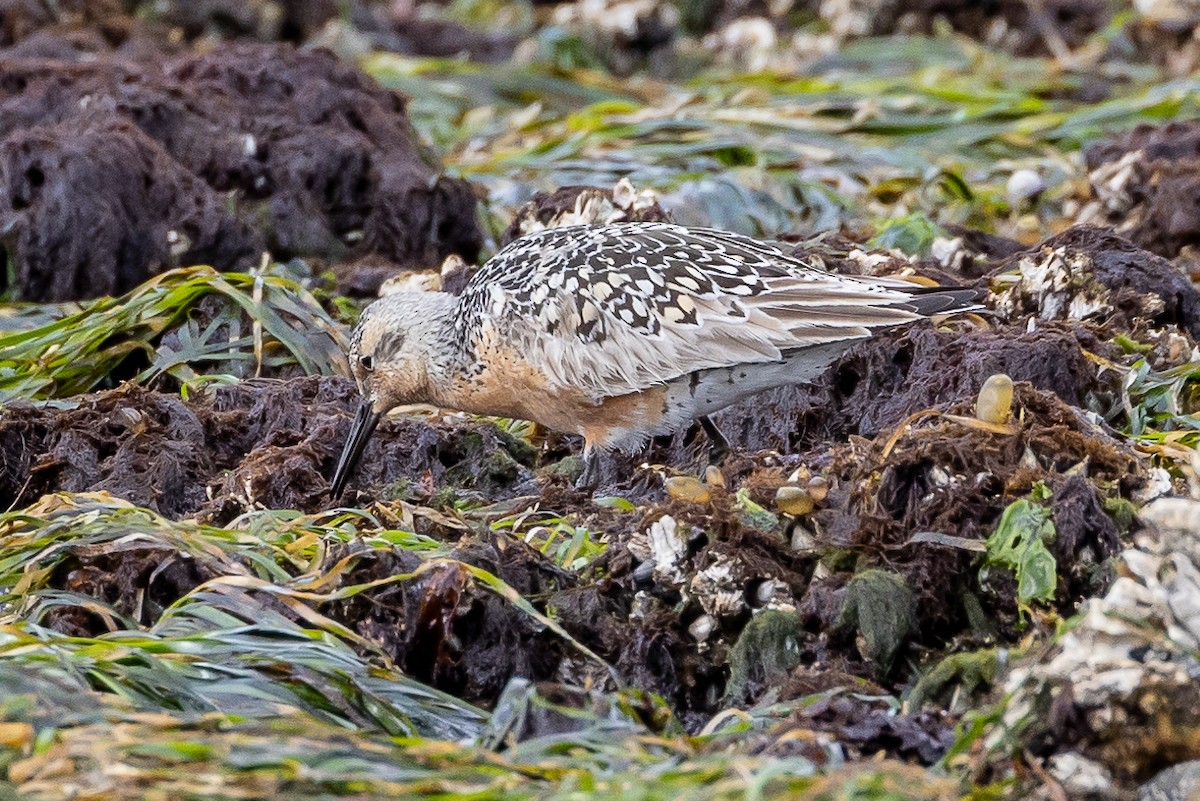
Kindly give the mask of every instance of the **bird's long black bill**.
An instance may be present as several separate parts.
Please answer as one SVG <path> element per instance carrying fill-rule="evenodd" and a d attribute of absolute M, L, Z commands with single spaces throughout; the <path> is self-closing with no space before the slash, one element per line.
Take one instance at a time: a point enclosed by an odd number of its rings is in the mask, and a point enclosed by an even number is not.
<path fill-rule="evenodd" d="M 331 485 L 331 498 L 335 500 L 341 496 L 345 484 L 357 465 L 366 446 L 382 415 L 373 411 L 370 401 L 363 399 L 356 413 L 350 433 L 338 462 Z"/>

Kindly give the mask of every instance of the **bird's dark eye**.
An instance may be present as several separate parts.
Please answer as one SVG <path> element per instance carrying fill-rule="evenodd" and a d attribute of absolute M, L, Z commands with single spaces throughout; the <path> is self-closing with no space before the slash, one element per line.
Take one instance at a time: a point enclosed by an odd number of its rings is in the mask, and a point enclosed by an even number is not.
<path fill-rule="evenodd" d="M 368 354 L 369 355 L 362 355 L 359 360 L 362 368 L 369 372 L 373 370 L 374 366 L 374 361 L 372 356 Z"/>

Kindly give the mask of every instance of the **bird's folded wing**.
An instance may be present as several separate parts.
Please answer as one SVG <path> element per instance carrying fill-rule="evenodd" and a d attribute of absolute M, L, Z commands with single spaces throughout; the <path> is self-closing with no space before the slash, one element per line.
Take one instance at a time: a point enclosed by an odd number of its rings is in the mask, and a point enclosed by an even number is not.
<path fill-rule="evenodd" d="M 703 369 L 779 360 L 784 352 L 813 345 L 868 337 L 873 329 L 906 323 L 922 316 L 912 294 L 891 283 L 817 271 L 770 247 L 736 235 L 670 226 L 644 226 L 559 229 L 519 241 L 487 264 L 468 288 L 467 306 L 478 309 L 485 322 L 543 371 L 552 387 L 579 388 L 597 399 L 639 391 Z M 520 259 L 510 251 L 524 244 Z"/>

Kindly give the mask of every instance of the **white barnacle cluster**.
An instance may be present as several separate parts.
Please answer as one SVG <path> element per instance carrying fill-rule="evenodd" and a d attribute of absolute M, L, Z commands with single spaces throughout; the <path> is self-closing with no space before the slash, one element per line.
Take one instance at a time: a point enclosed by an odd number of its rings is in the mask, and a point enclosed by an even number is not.
<path fill-rule="evenodd" d="M 639 214 L 657 205 L 660 197 L 654 190 L 647 188 L 639 189 L 627 178 L 622 178 L 609 190 L 593 187 L 584 188 L 574 199 L 574 203 L 546 220 L 540 219 L 535 205 L 529 204 L 517 212 L 515 221 L 519 235 L 524 236 L 544 230 L 584 225 L 608 224 L 636 220 Z"/>
<path fill-rule="evenodd" d="M 1088 254 L 1060 247 L 1020 258 L 1015 269 L 995 278 L 992 289 L 996 309 L 1002 316 L 1010 318 L 1028 314 L 1043 320 L 1082 320 L 1111 310 L 1109 290 L 1094 279 Z"/>
<path fill-rule="evenodd" d="M 706 613 L 715 619 L 737 616 L 746 606 L 745 593 L 737 576 L 738 568 L 735 558 L 725 553 L 718 553 L 712 563 L 694 574 L 688 584 L 688 593 L 697 600 Z"/>
<path fill-rule="evenodd" d="M 682 563 L 687 554 L 688 548 L 687 540 L 682 536 L 677 521 L 669 515 L 664 515 L 653 522 L 645 530 L 634 535 L 626 545 L 630 553 L 646 565 L 655 580 L 673 586 L 681 584 L 684 579 Z"/>
<path fill-rule="evenodd" d="M 557 6 L 554 21 L 560 25 L 586 24 L 629 40 L 635 39 L 645 25 L 657 23 L 669 29 L 677 28 L 680 20 L 679 10 L 673 5 L 656 0 L 583 0 L 581 2 Z"/>
<path fill-rule="evenodd" d="M 447 256 L 438 270 L 405 270 L 386 279 L 381 285 L 378 293 L 380 298 L 403 292 L 432 292 L 441 291 L 446 278 L 451 275 L 468 269 L 465 259 L 456 254 Z"/>
<path fill-rule="evenodd" d="M 775 577 L 760 575 L 735 553 L 708 549 L 707 563 L 702 566 L 692 564 L 690 544 L 702 532 L 683 525 L 666 514 L 630 538 L 626 546 L 631 554 L 642 562 L 634 573 L 663 587 L 680 592 L 685 604 L 696 604 L 702 612 L 689 626 L 689 632 L 697 642 L 704 643 L 720 626 L 721 621 L 739 617 L 747 611 L 763 608 L 792 608 L 791 597 L 784 582 Z M 649 594 L 642 590 L 631 613 L 634 617 L 643 615 L 652 601 Z"/>
<path fill-rule="evenodd" d="M 1031 663 L 1013 668 L 1003 688 L 1008 701 L 1001 726 L 990 735 L 989 747 L 1003 747 L 1008 738 L 1046 719 L 1047 707 L 1055 698 L 1069 699 L 1077 718 L 1092 734 L 1079 738 L 1083 742 L 1116 742 L 1133 734 L 1135 728 L 1152 738 L 1157 725 L 1172 728 L 1156 715 L 1193 715 L 1178 699 L 1193 698 L 1200 675 L 1200 572 L 1200 501 L 1181 498 L 1162 498 L 1145 507 L 1140 516 L 1151 528 L 1137 537 L 1137 545 L 1121 553 L 1119 575 L 1106 595 L 1086 602 L 1079 622 L 1056 643 L 1055 648 Z M 1108 769 L 1085 754 L 1065 751 L 1055 756 L 1050 769 L 1074 798 L 1076 777 L 1105 779 Z M 1107 793 L 1090 797 L 1111 797 Z"/>
<path fill-rule="evenodd" d="M 779 38 L 774 23 L 766 17 L 741 17 L 704 37 L 704 45 L 714 53 L 719 63 L 730 65 L 738 65 L 751 72 L 758 72 L 767 69 L 777 57 L 778 42 Z"/>
<path fill-rule="evenodd" d="M 1147 180 L 1143 170 L 1146 163 L 1154 163 L 1141 148 L 1124 154 L 1118 159 L 1101 163 L 1089 172 L 1088 180 L 1095 198 L 1083 206 L 1076 218 L 1077 223 L 1112 227 L 1119 234 L 1126 235 L 1139 229 L 1143 225 L 1147 208 L 1144 187 Z"/>

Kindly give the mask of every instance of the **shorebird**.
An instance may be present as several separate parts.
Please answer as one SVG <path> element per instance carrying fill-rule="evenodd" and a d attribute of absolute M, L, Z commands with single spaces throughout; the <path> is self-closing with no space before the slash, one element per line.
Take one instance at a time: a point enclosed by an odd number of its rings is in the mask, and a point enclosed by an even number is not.
<path fill-rule="evenodd" d="M 557 431 L 581 434 L 584 440 L 582 487 L 592 486 L 598 454 L 617 449 L 632 452 L 654 436 L 676 432 L 699 420 L 717 448 L 725 442 L 707 416 L 746 397 L 773 387 L 812 381 L 852 344 L 883 330 L 931 316 L 971 310 L 974 290 L 923 287 L 903 280 L 833 274 L 814 267 L 772 245 L 733 233 L 661 223 L 625 223 L 566 227 L 541 231 L 514 241 L 483 265 L 458 296 L 440 292 L 401 291 L 376 301 L 366 308 L 352 336 L 348 358 L 362 398 L 332 481 L 332 496 L 338 498 L 381 417 L 399 404 L 424 403 L 483 415 L 531 420 Z"/>

